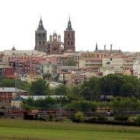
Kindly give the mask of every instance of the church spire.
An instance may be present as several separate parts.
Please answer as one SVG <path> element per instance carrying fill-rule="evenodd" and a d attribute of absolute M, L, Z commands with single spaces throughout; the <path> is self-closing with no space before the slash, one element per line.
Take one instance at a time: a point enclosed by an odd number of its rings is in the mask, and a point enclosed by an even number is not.
<path fill-rule="evenodd" d="M 95 51 L 98 51 L 98 44 L 96 43 Z"/>
<path fill-rule="evenodd" d="M 39 26 L 38 24 L 38 29 L 44 29 L 42 18 L 40 16 Z"/>
<path fill-rule="evenodd" d="M 67 30 L 73 30 L 72 27 L 70 17 L 69 15 L 69 22 L 68 20 Z"/>

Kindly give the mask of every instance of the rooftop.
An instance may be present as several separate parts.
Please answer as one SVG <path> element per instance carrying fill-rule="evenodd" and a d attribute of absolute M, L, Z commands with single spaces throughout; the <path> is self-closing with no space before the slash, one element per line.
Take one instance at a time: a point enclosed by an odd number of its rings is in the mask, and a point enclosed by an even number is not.
<path fill-rule="evenodd" d="M 24 90 L 23 90 L 13 87 L 0 87 L 0 92 L 28 92 Z"/>

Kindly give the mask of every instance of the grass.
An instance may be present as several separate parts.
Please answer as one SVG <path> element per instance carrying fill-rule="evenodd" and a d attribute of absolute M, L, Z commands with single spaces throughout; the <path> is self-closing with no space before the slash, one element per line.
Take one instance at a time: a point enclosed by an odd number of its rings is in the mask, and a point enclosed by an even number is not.
<path fill-rule="evenodd" d="M 48 122 L 34 121 L 30 121 L 6 119 L 1 119 L 0 122 L 0 140 L 102 140 L 100 139 L 109 140 L 140 140 L 140 127 L 131 127 L 119 126 L 105 125 L 83 124 L 79 124 L 64 122 Z"/>

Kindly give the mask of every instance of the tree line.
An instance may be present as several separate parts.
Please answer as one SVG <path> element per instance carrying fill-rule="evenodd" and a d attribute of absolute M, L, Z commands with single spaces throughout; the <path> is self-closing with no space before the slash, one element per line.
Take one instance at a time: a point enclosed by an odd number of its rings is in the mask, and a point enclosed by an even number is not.
<path fill-rule="evenodd" d="M 107 106 L 115 108 L 116 112 L 121 112 L 121 109 L 127 110 L 126 107 L 128 107 L 132 110 L 136 109 L 140 106 L 139 102 L 140 96 L 140 80 L 136 77 L 132 76 L 116 75 L 111 74 L 101 78 L 93 77 L 87 80 L 82 84 L 81 85 L 67 86 L 63 84 L 62 84 L 55 88 L 50 88 L 49 83 L 50 82 L 42 79 L 40 79 L 31 83 L 19 80 L 18 82 L 20 86 L 18 88 L 28 91 L 29 95 L 48 95 L 45 99 L 40 99 L 35 101 L 31 98 L 25 101 L 23 101 L 24 108 L 34 107 L 35 108 L 58 108 L 61 106 L 60 105 L 66 108 L 70 109 L 74 108 L 78 110 L 84 111 L 89 110 L 94 110 L 98 107 L 102 105 L 107 107 Z M 15 85 L 15 80 L 9 79 L 0 79 L 0 87 L 14 87 Z M 109 103 L 105 103 L 101 102 L 100 97 L 103 96 L 107 96 L 110 95 L 114 97 L 115 99 Z M 62 96 L 65 98 L 51 99 L 49 95 L 64 95 Z M 130 107 L 133 106 L 133 109 Z"/>
<path fill-rule="evenodd" d="M 62 84 L 59 86 L 53 89 L 49 87 L 49 81 L 44 80 L 42 79 L 38 79 L 38 80 L 31 83 L 29 83 L 25 81 L 18 80 L 17 82 L 19 86 L 17 87 L 19 88 L 28 91 L 30 95 L 54 95 L 52 94 L 59 95 L 66 95 L 71 99 L 80 99 L 82 98 L 86 100 L 90 100 L 94 101 L 95 100 L 99 100 L 101 95 L 107 96 L 105 95 L 111 95 L 115 97 L 119 96 L 120 97 L 135 97 L 139 99 L 140 99 L 140 79 L 136 78 L 138 77 L 131 76 L 117 75 L 110 74 L 101 78 L 93 77 L 85 81 L 84 82 L 83 84 L 79 85 L 67 86 Z M 0 79 L 0 87 L 15 87 L 15 80 L 13 79 Z"/>

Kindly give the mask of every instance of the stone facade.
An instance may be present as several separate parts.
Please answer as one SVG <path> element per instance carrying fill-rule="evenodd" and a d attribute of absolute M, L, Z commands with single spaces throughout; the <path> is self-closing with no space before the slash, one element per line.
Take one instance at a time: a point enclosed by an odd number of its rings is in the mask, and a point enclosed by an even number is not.
<path fill-rule="evenodd" d="M 35 32 L 35 50 L 42 52 L 44 52 L 48 55 L 55 54 L 72 53 L 76 52 L 75 51 L 75 32 L 72 28 L 71 22 L 70 19 L 69 19 L 67 27 L 65 31 L 64 32 L 64 42 L 61 42 L 61 36 L 59 35 L 56 34 L 58 33 L 52 33 L 54 34 L 49 36 L 49 40 L 47 42 L 47 30 L 44 29 L 46 28 L 44 28 L 42 19 L 40 19 L 38 27 L 36 31 Z"/>

